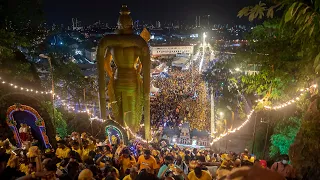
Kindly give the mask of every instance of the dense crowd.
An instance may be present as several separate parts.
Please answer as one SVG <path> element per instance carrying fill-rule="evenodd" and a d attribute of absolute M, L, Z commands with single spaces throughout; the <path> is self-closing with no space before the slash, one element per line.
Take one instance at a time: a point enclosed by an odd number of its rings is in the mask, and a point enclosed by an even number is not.
<path fill-rule="evenodd" d="M 108 140 L 100 141 L 92 137 L 88 137 L 84 132 L 81 136 L 77 133 L 72 133 L 72 135 L 57 141 L 57 148 L 47 149 L 40 149 L 40 147 L 33 144 L 26 146 L 22 149 L 16 148 L 7 140 L 1 141 L 0 156 L 0 178 L 6 180 L 17 179 L 21 180 L 30 179 L 39 179 L 50 180 L 54 179 L 65 180 L 117 180 L 121 179 L 126 180 L 148 180 L 157 179 L 180 180 L 202 180 L 223 179 L 227 177 L 246 176 L 250 175 L 251 171 L 257 172 L 273 179 L 294 178 L 295 176 L 292 166 L 288 164 L 289 156 L 283 156 L 281 161 L 274 163 L 269 171 L 266 161 L 257 159 L 249 154 L 247 150 L 240 154 L 236 154 L 232 152 L 226 153 L 215 153 L 210 150 L 201 150 L 194 148 L 180 148 L 176 145 L 170 146 L 166 144 L 159 145 L 155 145 L 135 143 L 127 146 L 121 142 L 112 144 Z"/>
<path fill-rule="evenodd" d="M 206 96 L 206 88 L 200 74 L 197 70 L 197 66 L 191 66 L 191 69 L 184 71 L 176 69 L 169 71 L 169 77 L 154 77 L 152 83 L 156 87 L 160 89 L 159 93 L 155 93 L 151 100 L 151 123 L 154 128 L 165 127 L 173 128 L 174 127 L 178 127 L 181 123 L 186 122 L 190 122 L 191 124 L 191 128 L 204 129 L 208 126 L 206 111 L 208 104 Z M 197 122 L 197 123 L 193 124 L 191 122 Z M 203 123 L 199 123 L 201 121 Z"/>
<path fill-rule="evenodd" d="M 172 72 L 170 77 L 164 78 L 155 78 L 154 83 L 155 86 L 160 88 L 160 92 L 155 95 L 155 99 L 151 103 L 151 123 L 153 126 L 160 127 L 158 126 L 171 127 L 178 126 L 182 122 L 183 118 L 188 116 L 190 112 L 189 107 L 182 106 L 186 100 L 191 99 L 194 95 L 194 91 L 191 79 L 192 78 L 186 75 L 191 75 L 187 72 L 183 72 L 175 71 L 177 72 Z M 184 113 L 180 112 L 182 107 L 186 108 L 185 109 Z"/>

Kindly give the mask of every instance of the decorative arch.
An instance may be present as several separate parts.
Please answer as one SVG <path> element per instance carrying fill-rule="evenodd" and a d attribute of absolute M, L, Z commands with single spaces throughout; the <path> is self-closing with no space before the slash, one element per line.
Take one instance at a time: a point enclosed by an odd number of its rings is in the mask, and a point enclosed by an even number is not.
<path fill-rule="evenodd" d="M 17 147 L 21 147 L 22 146 L 22 142 L 20 136 L 19 137 L 19 132 L 16 126 L 17 124 L 16 120 L 14 119 L 13 114 L 15 112 L 21 111 L 26 112 L 33 116 L 35 119 L 35 124 L 39 130 L 41 135 L 42 141 L 46 149 L 47 148 L 51 148 L 51 144 L 50 144 L 48 136 L 47 136 L 45 123 L 43 119 L 36 110 L 31 107 L 26 105 L 16 104 L 11 106 L 7 109 L 6 118 L 6 122 L 7 124 L 10 128 L 13 133 L 15 141 L 16 141 Z"/>
<path fill-rule="evenodd" d="M 128 138 L 127 131 L 120 126 L 116 123 L 111 120 L 109 120 L 106 124 L 105 128 L 105 132 L 108 137 L 109 142 L 113 143 L 112 142 L 112 133 L 111 135 L 112 131 L 118 132 L 117 133 L 119 134 L 119 138 L 125 143 L 129 142 L 128 141 Z"/>

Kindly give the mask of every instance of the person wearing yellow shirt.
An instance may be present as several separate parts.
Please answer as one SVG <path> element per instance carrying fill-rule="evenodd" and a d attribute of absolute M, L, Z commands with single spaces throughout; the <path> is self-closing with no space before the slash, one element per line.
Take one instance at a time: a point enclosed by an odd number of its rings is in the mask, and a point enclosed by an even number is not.
<path fill-rule="evenodd" d="M 201 167 L 196 167 L 193 172 L 192 170 L 188 175 L 188 180 L 212 180 L 212 178 L 210 174 L 208 174 L 210 173 L 206 171 L 201 169 Z"/>
<path fill-rule="evenodd" d="M 89 157 L 89 153 L 90 151 L 94 151 L 95 147 L 96 148 L 94 144 L 90 144 L 89 146 L 89 141 L 87 140 L 82 140 L 83 147 L 82 151 L 82 155 L 81 157 L 82 161 L 84 161 L 88 159 Z"/>
<path fill-rule="evenodd" d="M 123 149 L 122 154 L 119 159 L 118 161 L 121 168 L 120 167 L 121 171 L 121 174 L 124 175 L 126 170 L 133 167 L 136 163 L 136 161 L 134 157 L 130 155 L 130 153 L 129 149 Z"/>
<path fill-rule="evenodd" d="M 106 160 L 104 164 L 105 164 L 104 170 L 103 170 L 105 175 L 109 175 L 107 174 L 110 173 L 118 180 L 120 176 L 118 169 L 115 168 L 112 164 L 111 160 Z"/>
<path fill-rule="evenodd" d="M 83 154 L 82 148 L 80 146 L 79 142 L 75 141 L 74 140 L 71 144 L 72 148 L 72 150 L 78 153 L 81 158 L 82 156 L 82 152 Z"/>
<path fill-rule="evenodd" d="M 138 169 L 136 167 L 132 167 L 131 169 L 130 167 L 130 174 L 124 177 L 123 180 L 135 180 L 138 174 Z"/>
<path fill-rule="evenodd" d="M 157 164 L 156 159 L 152 156 L 151 155 L 150 149 L 149 151 L 148 149 L 144 151 L 144 154 L 139 156 L 137 164 L 139 171 L 141 171 L 143 169 L 150 169 L 151 173 L 154 174 L 156 169 Z"/>
<path fill-rule="evenodd" d="M 65 141 L 61 140 L 62 141 L 58 141 L 57 144 L 58 148 L 56 150 L 56 156 L 60 159 L 68 158 L 68 155 L 71 150 L 65 145 Z"/>

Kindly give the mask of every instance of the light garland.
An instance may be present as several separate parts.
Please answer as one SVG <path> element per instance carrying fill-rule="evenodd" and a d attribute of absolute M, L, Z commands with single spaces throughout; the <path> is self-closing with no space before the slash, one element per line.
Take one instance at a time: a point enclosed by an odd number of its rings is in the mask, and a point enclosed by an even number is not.
<path fill-rule="evenodd" d="M 251 117 L 254 112 L 254 110 L 251 110 L 249 114 L 247 115 L 247 119 L 239 126 L 238 127 L 233 129 L 234 130 L 227 130 L 229 131 L 223 134 L 220 134 L 219 137 L 213 139 L 211 143 L 210 144 L 210 145 L 214 145 L 212 144 L 218 141 L 224 137 L 230 134 L 236 133 L 235 132 L 240 130 L 242 128 L 250 121 Z"/>
<path fill-rule="evenodd" d="M 138 139 L 143 142 L 146 143 L 154 142 L 152 141 L 154 140 L 152 136 L 152 139 L 149 141 L 144 139 L 140 136 L 133 132 L 128 126 L 124 127 L 120 124 L 114 120 L 110 119 L 110 121 L 112 121 L 125 130 L 130 133 L 130 135 L 137 139 Z M 108 120 L 101 119 L 97 117 L 93 117 L 95 118 L 90 118 L 90 120 L 97 120 L 103 122 L 104 122 Z M 145 126 L 143 125 L 145 124 L 141 125 L 139 126 Z"/>
<path fill-rule="evenodd" d="M 76 110 L 75 106 L 73 106 L 69 103 L 66 103 L 67 100 L 61 99 L 62 98 L 58 95 L 54 93 L 51 92 L 53 91 L 42 91 L 19 86 L 15 84 L 7 82 L 0 77 L 1 84 L 7 85 L 16 89 L 20 89 L 21 91 L 30 92 L 28 93 L 42 94 L 46 95 L 51 94 L 56 98 L 62 102 L 61 104 L 65 107 L 68 111 L 71 110 L 76 113 L 87 113 L 89 116 L 92 115 L 92 114 L 89 109 L 81 110 Z M 112 121 L 114 122 L 130 133 L 134 138 L 139 139 L 143 142 L 148 143 L 153 141 L 153 138 L 149 141 L 146 140 L 134 133 L 133 132 L 128 126 L 124 127 L 122 126 L 117 122 L 113 120 Z M 93 120 L 97 120 L 103 122 L 107 121 L 106 120 L 95 117 L 96 118 L 90 118 L 91 122 Z M 96 106 L 93 104 L 85 104 L 83 105 L 90 106 Z"/>
<path fill-rule="evenodd" d="M 300 89 L 300 95 L 284 103 L 273 107 L 271 106 L 264 106 L 264 108 L 271 110 L 277 110 L 288 106 L 300 100 L 303 95 L 308 91 L 313 88 L 315 88 L 319 85 L 316 84 L 314 84 L 309 87 L 309 88 Z M 222 138 L 228 135 L 236 132 L 237 131 L 238 131 L 248 123 L 254 111 L 255 110 L 251 110 L 251 111 L 247 117 L 246 121 L 245 121 L 238 127 L 232 130 L 230 130 L 226 133 L 222 134 L 221 133 L 219 137 L 213 139 L 211 144 L 209 145 L 213 145 L 213 143 L 218 141 Z M 255 102 L 263 102 L 263 99 L 260 99 Z"/>
<path fill-rule="evenodd" d="M 36 90 L 28 88 L 27 88 L 13 84 L 14 83 L 10 83 L 3 80 L 2 77 L 0 77 L 1 83 L 2 84 L 8 85 L 16 89 L 20 89 L 21 91 L 30 92 L 38 94 L 52 94 L 52 91 L 44 91 Z"/>
<path fill-rule="evenodd" d="M 317 84 L 314 84 L 308 88 L 300 89 L 300 93 L 301 91 L 300 95 L 282 104 L 275 106 L 265 106 L 263 107 L 269 110 L 277 110 L 288 106 L 300 100 L 303 95 L 308 91 L 313 88 L 316 88 L 317 86 Z M 262 100 L 257 100 L 260 102 L 262 102 Z"/>
<path fill-rule="evenodd" d="M 23 87 L 19 85 L 5 81 L 1 76 L 0 78 L 0 84 L 6 85 L 13 88 L 18 90 L 20 89 L 21 91 L 30 93 L 46 95 L 50 95 L 54 96 L 54 97 L 62 102 L 61 104 L 63 105 L 65 109 L 74 111 L 76 113 L 88 113 L 86 114 L 90 115 L 92 114 L 89 109 L 81 110 L 76 110 L 75 106 L 70 105 L 72 104 L 66 103 L 67 100 L 61 99 L 61 97 L 60 96 L 56 94 L 51 91 L 43 91 L 36 89 L 34 89 Z M 95 105 L 86 104 L 86 106 L 93 106 Z"/>

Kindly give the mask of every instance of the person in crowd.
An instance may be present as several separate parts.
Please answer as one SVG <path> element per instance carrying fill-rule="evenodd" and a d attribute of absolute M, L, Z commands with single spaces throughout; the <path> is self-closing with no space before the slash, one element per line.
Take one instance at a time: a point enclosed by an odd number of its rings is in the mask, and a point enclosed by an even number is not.
<path fill-rule="evenodd" d="M 135 167 L 131 167 L 130 170 L 130 174 L 124 177 L 123 180 L 135 180 L 138 174 L 138 169 Z"/>
<path fill-rule="evenodd" d="M 212 180 L 212 178 L 210 174 L 206 170 L 202 170 L 200 166 L 196 167 L 193 172 L 192 170 L 188 175 L 188 180 Z"/>
<path fill-rule="evenodd" d="M 56 151 L 56 154 L 57 158 L 63 159 L 68 157 L 69 151 L 70 153 L 70 148 L 66 146 L 66 142 L 63 140 L 61 140 L 57 142 L 58 149 L 57 147 Z"/>
<path fill-rule="evenodd" d="M 160 168 L 158 172 L 158 173 L 157 177 L 160 178 L 161 178 L 162 174 L 166 172 L 164 172 L 170 165 L 175 166 L 173 165 L 174 159 L 171 155 L 167 155 L 164 159 L 164 163 L 163 164 Z"/>
<path fill-rule="evenodd" d="M 287 179 L 295 178 L 296 176 L 295 177 L 295 172 L 293 168 L 289 163 L 289 156 L 285 154 L 283 155 L 281 155 L 281 161 L 277 162 L 274 163 L 271 167 L 271 169 L 272 171 L 280 173 L 281 175 Z"/>
<path fill-rule="evenodd" d="M 151 151 L 149 149 L 145 149 L 147 150 L 144 150 L 144 154 L 139 156 L 137 163 L 137 164 L 139 171 L 144 170 L 142 169 L 147 169 L 151 172 L 150 173 L 154 174 L 156 170 L 157 163 L 155 159 L 151 154 Z"/>
<path fill-rule="evenodd" d="M 131 169 L 136 163 L 136 162 L 135 158 L 131 155 L 129 150 L 130 149 L 126 148 L 124 149 L 123 149 L 121 153 L 119 154 L 121 154 L 118 160 L 118 164 L 120 165 L 121 175 L 122 176 L 124 176 L 127 169 Z"/>
<path fill-rule="evenodd" d="M 219 153 L 200 149 L 192 149 L 193 160 L 189 149 L 180 146 L 167 144 L 163 147 L 153 143 L 144 143 L 138 140 L 130 145 L 123 146 L 121 152 L 113 151 L 104 143 L 99 143 L 98 146 L 93 146 L 86 156 L 85 161 L 76 150 L 83 149 L 88 146 L 81 147 L 81 143 L 88 141 L 88 137 L 82 136 L 76 140 L 72 136 L 59 141 L 57 149 L 41 149 L 41 145 L 35 146 L 30 146 L 26 150 L 15 148 L 8 153 L 6 152 L 7 144 L 3 143 L 0 148 L 0 175 L 1 179 L 8 180 L 16 179 L 21 180 L 35 179 L 48 180 L 109 180 L 151 180 L 155 179 L 186 180 L 212 180 L 212 178 L 227 179 L 249 177 L 255 179 L 259 178 L 264 180 L 268 178 L 273 180 L 294 179 L 295 175 L 293 167 L 288 162 L 289 159 L 287 155 L 282 156 L 281 161 L 274 163 L 270 169 L 261 166 L 262 160 L 257 160 L 253 163 L 248 160 L 240 160 L 241 156 L 232 152 L 226 153 L 221 153 L 221 160 L 217 159 Z M 115 144 L 114 149 L 118 149 L 117 144 Z M 15 147 L 10 145 L 11 149 Z M 211 158 L 209 161 L 208 154 Z M 115 158 L 117 153 L 118 158 Z"/>

